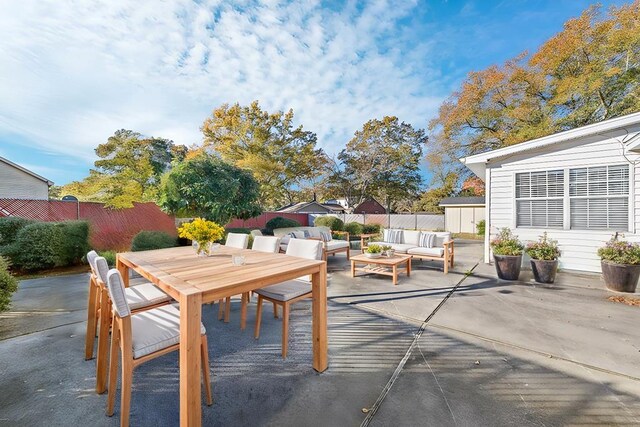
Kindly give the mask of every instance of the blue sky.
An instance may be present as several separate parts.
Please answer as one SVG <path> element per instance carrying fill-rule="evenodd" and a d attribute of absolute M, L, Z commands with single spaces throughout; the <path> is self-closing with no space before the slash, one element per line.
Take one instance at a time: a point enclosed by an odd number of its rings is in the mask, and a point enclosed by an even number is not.
<path fill-rule="evenodd" d="M 120 128 L 172 139 L 177 143 L 189 145 L 201 142 L 200 126 L 213 109 L 223 103 L 248 103 L 257 98 L 266 110 L 294 109 L 297 121 L 318 135 L 319 145 L 331 154 L 338 152 L 365 121 L 391 114 L 422 129 L 434 117 L 441 102 L 456 88 L 467 73 L 511 58 L 525 50 L 534 51 L 542 42 L 562 29 L 562 23 L 586 9 L 593 2 L 580 0 L 462 1 L 281 2 L 276 0 L 231 2 L 202 0 L 130 1 L 59 1 L 25 0 L 3 3 L 0 19 L 0 154 L 61 185 L 85 177 L 96 158 L 93 149 Z M 605 7 L 623 2 L 600 1 Z"/>

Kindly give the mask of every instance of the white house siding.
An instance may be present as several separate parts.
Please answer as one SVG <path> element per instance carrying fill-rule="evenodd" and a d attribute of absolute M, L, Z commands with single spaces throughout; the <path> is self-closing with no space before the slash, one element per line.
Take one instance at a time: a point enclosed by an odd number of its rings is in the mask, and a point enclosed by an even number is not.
<path fill-rule="evenodd" d="M 485 210 L 484 206 L 445 206 L 445 229 L 453 233 L 477 233 L 477 229 L 476 227 L 478 222 L 485 219 Z"/>
<path fill-rule="evenodd" d="M 613 232 L 594 230 L 568 230 L 533 228 L 516 228 L 515 215 L 515 173 L 521 172 L 622 164 L 629 164 L 638 160 L 640 156 L 627 153 L 626 159 L 623 153 L 623 149 L 619 141 L 623 136 L 619 132 L 617 138 L 601 136 L 560 144 L 561 150 L 557 145 L 533 151 L 525 152 L 492 162 L 487 165 L 487 175 L 490 175 L 490 199 L 489 208 L 491 221 L 490 238 L 494 238 L 497 228 L 510 227 L 522 241 L 534 241 L 546 230 L 549 237 L 557 240 L 562 254 L 560 261 L 560 268 L 600 272 L 600 261 L 597 255 L 597 249 L 610 239 Z M 639 228 L 640 220 L 640 165 L 631 166 L 630 201 L 630 231 L 623 233 L 629 241 L 640 242 Z M 632 133 L 640 131 L 637 126 Z"/>
<path fill-rule="evenodd" d="M 29 174 L 6 163 L 0 161 L 0 198 L 32 199 L 39 200 L 48 200 L 48 184 L 45 182 Z"/>

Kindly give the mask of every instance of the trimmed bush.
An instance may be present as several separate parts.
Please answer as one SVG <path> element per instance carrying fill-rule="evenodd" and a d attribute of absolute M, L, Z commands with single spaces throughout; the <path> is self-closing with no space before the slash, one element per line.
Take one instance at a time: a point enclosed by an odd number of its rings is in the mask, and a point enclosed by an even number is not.
<path fill-rule="evenodd" d="M 345 224 L 344 225 L 343 230 L 349 233 L 351 237 L 358 236 L 362 234 L 363 234 L 363 227 L 360 223 L 354 222 L 350 222 Z"/>
<path fill-rule="evenodd" d="M 477 234 L 483 236 L 485 235 L 485 228 L 486 224 L 485 220 L 481 220 L 476 224 Z"/>
<path fill-rule="evenodd" d="M 344 226 L 344 222 L 340 219 L 336 217 L 330 216 L 322 216 L 316 218 L 314 222 L 314 226 L 324 226 L 328 227 L 333 231 L 343 231 Z"/>
<path fill-rule="evenodd" d="M 90 248 L 88 241 L 89 237 L 89 224 L 85 221 L 65 221 L 54 224 L 61 229 L 63 236 L 61 244 L 62 248 L 60 263 L 62 266 L 79 264 L 86 255 Z"/>
<path fill-rule="evenodd" d="M 65 250 L 63 242 L 63 229 L 55 223 L 38 222 L 26 226 L 19 231 L 15 239 L 15 243 L 11 245 L 10 253 L 12 257 L 12 261 L 14 265 L 25 270 L 34 270 L 45 269 L 64 265 L 62 254 Z"/>
<path fill-rule="evenodd" d="M 0 246 L 8 245 L 14 242 L 19 230 L 23 228 L 27 225 L 34 223 L 35 221 L 28 219 L 17 217 L 4 217 L 0 219 Z"/>
<path fill-rule="evenodd" d="M 250 234 L 251 230 L 247 228 L 225 228 L 225 233 L 233 233 L 246 234 Z"/>
<path fill-rule="evenodd" d="M 300 223 L 294 220 L 282 217 L 275 217 L 268 221 L 265 225 L 265 227 L 270 233 L 272 235 L 274 229 L 284 228 L 299 227 Z"/>
<path fill-rule="evenodd" d="M 1 256 L 0 258 L 0 312 L 7 310 L 9 308 L 12 294 L 17 291 L 18 287 L 18 283 L 16 279 L 9 273 L 8 269 L 10 265 L 9 261 Z"/>
<path fill-rule="evenodd" d="M 167 233 L 160 231 L 141 231 L 133 237 L 131 249 L 133 251 L 140 251 L 162 249 L 177 246 L 178 242 L 176 237 L 172 236 Z"/>
<path fill-rule="evenodd" d="M 115 267 L 116 263 L 116 251 L 112 251 L 108 250 L 110 251 L 102 251 L 98 252 L 99 256 L 104 257 L 108 263 L 109 267 Z"/>
<path fill-rule="evenodd" d="M 381 225 L 379 224 L 365 224 L 364 226 L 363 224 L 363 229 L 362 234 L 379 234 L 381 231 Z"/>

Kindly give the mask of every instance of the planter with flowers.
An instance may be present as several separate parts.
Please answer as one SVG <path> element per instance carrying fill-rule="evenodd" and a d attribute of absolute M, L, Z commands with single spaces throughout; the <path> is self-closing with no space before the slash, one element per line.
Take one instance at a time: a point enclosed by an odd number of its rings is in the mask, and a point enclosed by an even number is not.
<path fill-rule="evenodd" d="M 524 246 L 512 232 L 508 227 L 499 229 L 498 236 L 490 242 L 494 258 L 497 275 L 500 279 L 507 280 L 518 280 L 520 272 Z"/>
<path fill-rule="evenodd" d="M 525 251 L 531 258 L 531 266 L 535 281 L 539 283 L 554 283 L 556 275 L 560 253 L 557 245 L 557 241 L 548 238 L 546 231 L 540 238 L 538 242 L 530 243 L 526 246 Z"/>
<path fill-rule="evenodd" d="M 383 250 L 382 246 L 375 244 L 373 244 L 368 246 L 365 252 L 365 256 L 369 258 L 380 258 L 382 255 Z"/>
<path fill-rule="evenodd" d="M 190 222 L 182 224 L 178 229 L 179 237 L 192 240 L 196 253 L 200 256 L 208 256 L 211 252 L 213 243 L 223 238 L 224 234 L 224 228 L 212 221 L 208 221 L 201 218 L 197 218 Z"/>
<path fill-rule="evenodd" d="M 631 243 L 620 239 L 617 232 L 606 244 L 605 246 L 598 249 L 598 255 L 601 259 L 601 265 L 603 277 L 607 288 L 614 291 L 631 293 L 635 292 L 640 274 L 640 245 L 636 243 Z"/>

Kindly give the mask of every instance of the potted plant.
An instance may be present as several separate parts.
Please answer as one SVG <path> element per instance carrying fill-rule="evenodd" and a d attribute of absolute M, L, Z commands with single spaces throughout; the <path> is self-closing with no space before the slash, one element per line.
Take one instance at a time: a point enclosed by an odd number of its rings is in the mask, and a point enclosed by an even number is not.
<path fill-rule="evenodd" d="M 526 247 L 525 251 L 531 258 L 530 262 L 535 281 L 539 283 L 554 283 L 558 264 L 558 258 L 560 255 L 556 240 L 548 239 L 546 231 L 537 242 L 529 243 Z"/>
<path fill-rule="evenodd" d="M 524 246 L 512 232 L 508 227 L 500 228 L 497 236 L 490 243 L 493 253 L 497 275 L 500 279 L 507 280 L 518 280 L 520 272 Z"/>
<path fill-rule="evenodd" d="M 601 265 L 603 277 L 607 288 L 614 291 L 631 293 L 635 292 L 640 274 L 640 245 L 622 240 L 619 240 L 619 236 L 617 232 L 606 244 L 605 246 L 598 249 L 598 255 L 601 259 Z"/>
<path fill-rule="evenodd" d="M 201 218 L 197 218 L 189 223 L 182 224 L 178 229 L 179 237 L 191 239 L 194 247 L 199 256 L 208 256 L 212 249 L 212 243 L 223 238 L 224 234 L 224 228 L 212 221 L 208 221 Z"/>
<path fill-rule="evenodd" d="M 383 251 L 382 246 L 376 244 L 372 244 L 367 247 L 365 254 L 368 258 L 377 258 L 381 257 Z"/>
<path fill-rule="evenodd" d="M 387 245 L 383 245 L 382 248 L 382 252 L 388 257 L 393 257 L 395 253 L 395 251 L 391 246 Z"/>

